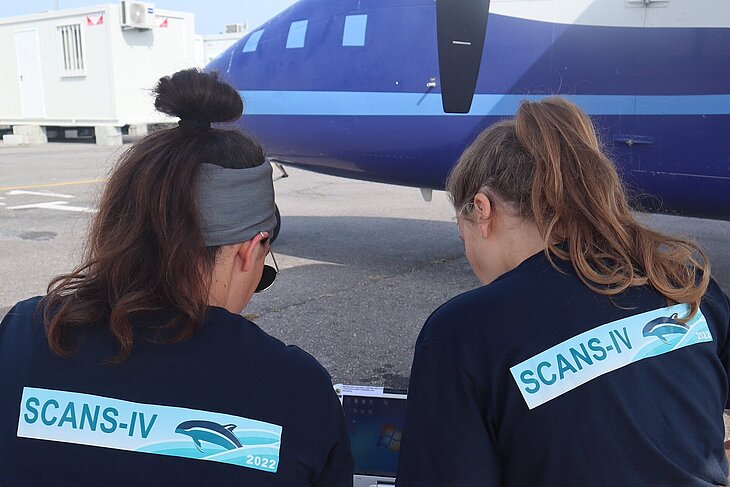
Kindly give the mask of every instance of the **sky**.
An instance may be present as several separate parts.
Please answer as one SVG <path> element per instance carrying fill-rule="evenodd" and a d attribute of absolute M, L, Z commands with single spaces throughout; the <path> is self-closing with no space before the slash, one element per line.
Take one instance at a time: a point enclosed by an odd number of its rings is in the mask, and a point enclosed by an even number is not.
<path fill-rule="evenodd" d="M 156 8 L 191 12 L 195 14 L 196 34 L 216 34 L 222 32 L 225 24 L 240 23 L 247 20 L 249 27 L 249 31 L 256 27 L 297 1 L 294 0 L 155 0 L 151 1 Z M 30 14 L 54 9 L 57 2 L 59 9 L 65 9 L 117 2 L 108 0 L 0 0 L 0 17 L 5 17 Z"/>

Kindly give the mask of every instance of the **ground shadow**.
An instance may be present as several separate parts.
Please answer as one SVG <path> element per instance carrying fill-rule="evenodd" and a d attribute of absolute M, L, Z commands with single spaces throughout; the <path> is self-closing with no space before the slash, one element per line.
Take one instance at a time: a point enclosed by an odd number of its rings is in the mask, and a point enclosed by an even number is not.
<path fill-rule="evenodd" d="M 275 252 L 296 257 L 329 263 L 353 265 L 377 261 L 381 265 L 389 265 L 398 268 L 410 267 L 430 259 L 454 258 L 463 255 L 463 245 L 459 238 L 456 224 L 451 222 L 380 217 L 356 217 L 292 216 L 282 215 L 282 231 L 273 246 Z"/>

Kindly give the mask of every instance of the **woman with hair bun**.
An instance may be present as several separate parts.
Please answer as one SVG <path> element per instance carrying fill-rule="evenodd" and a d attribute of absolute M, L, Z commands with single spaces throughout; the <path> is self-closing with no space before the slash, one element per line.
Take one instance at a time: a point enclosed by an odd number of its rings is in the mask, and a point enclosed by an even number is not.
<path fill-rule="evenodd" d="M 483 286 L 454 298 L 434 312 L 424 326 L 416 344 L 400 458 L 398 486 L 414 486 L 727 486 L 728 466 L 723 447 L 723 410 L 728 403 L 730 303 L 711 276 L 709 259 L 692 241 L 661 234 L 640 224 L 632 214 L 614 165 L 602 151 L 590 120 L 574 103 L 554 97 L 521 104 L 515 118 L 490 125 L 463 154 L 448 178 L 447 187 L 455 209 L 467 259 Z"/>
<path fill-rule="evenodd" d="M 336 486 L 352 485 L 353 462 L 343 413 L 327 372 L 308 353 L 280 342 L 240 315 L 253 293 L 270 285 L 277 271 L 265 264 L 276 223 L 272 171 L 260 146 L 242 132 L 210 126 L 240 118 L 243 107 L 239 94 L 213 74 L 190 69 L 159 80 L 154 107 L 181 120 L 174 128 L 156 132 L 133 144 L 122 156 L 108 181 L 90 230 L 84 261 L 72 272 L 52 279 L 46 296 L 20 302 L 3 318 L 0 334 L 0 485 L 189 485 Z"/>

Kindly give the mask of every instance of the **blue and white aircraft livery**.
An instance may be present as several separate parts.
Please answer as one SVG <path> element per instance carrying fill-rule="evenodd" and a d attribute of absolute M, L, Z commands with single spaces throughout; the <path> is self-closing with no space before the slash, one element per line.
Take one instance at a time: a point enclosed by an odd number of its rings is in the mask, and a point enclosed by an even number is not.
<path fill-rule="evenodd" d="M 513 377 L 528 407 L 532 409 L 560 396 L 598 377 L 640 360 L 646 359 L 699 343 L 713 341 L 705 316 L 699 310 L 693 318 L 686 323 L 677 321 L 678 316 L 688 316 L 690 308 L 687 304 L 646 312 L 602 325 L 569 339 L 510 368 Z"/>
<path fill-rule="evenodd" d="M 282 429 L 277 425 L 226 414 L 174 407 L 138 403 L 81 393 L 27 387 L 23 389 L 17 433 L 18 437 L 31 438 L 155 454 L 221 462 L 273 473 L 278 471 Z"/>
<path fill-rule="evenodd" d="M 239 125 L 259 139 L 273 160 L 311 170 L 345 177 L 442 190 L 446 175 L 464 149 L 482 129 L 504 117 L 514 115 L 520 101 L 560 93 L 582 106 L 596 121 L 603 140 L 628 184 L 649 196 L 638 201 L 647 209 L 730 220 L 730 47 L 730 2 L 724 0 L 343 0 L 301 0 L 224 52 L 206 68 L 218 71 L 241 92 L 246 109 Z"/>

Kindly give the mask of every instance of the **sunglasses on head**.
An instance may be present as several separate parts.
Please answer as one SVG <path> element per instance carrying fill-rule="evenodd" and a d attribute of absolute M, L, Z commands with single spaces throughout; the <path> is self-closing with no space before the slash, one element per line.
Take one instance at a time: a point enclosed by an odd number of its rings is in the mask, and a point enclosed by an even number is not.
<path fill-rule="evenodd" d="M 277 264 L 273 253 L 269 250 L 268 255 L 270 255 L 273 262 L 273 267 L 267 264 L 264 265 L 260 280 L 254 292 L 257 293 L 261 292 L 269 288 L 274 282 L 279 272 L 278 264 Z M 260 241 L 264 245 L 269 245 L 271 241 L 270 237 L 265 237 Z M 263 233 L 261 233 L 262 237 Z"/>

